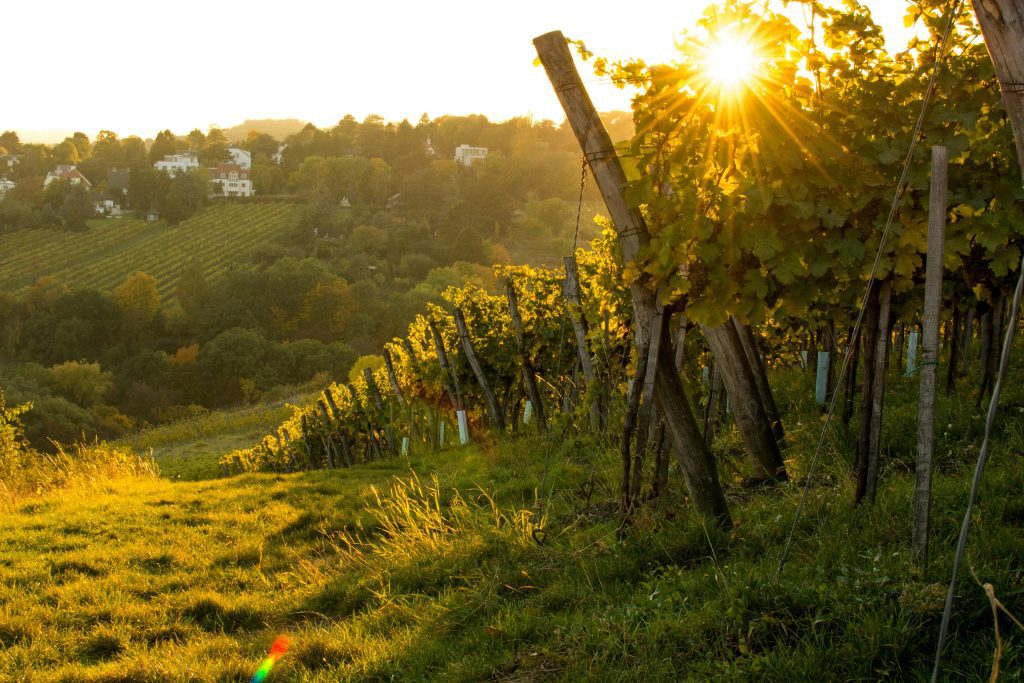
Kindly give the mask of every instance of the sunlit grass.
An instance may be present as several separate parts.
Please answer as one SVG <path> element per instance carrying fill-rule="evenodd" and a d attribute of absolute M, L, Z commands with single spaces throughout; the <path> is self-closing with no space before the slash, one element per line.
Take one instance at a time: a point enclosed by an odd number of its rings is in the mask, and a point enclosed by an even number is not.
<path fill-rule="evenodd" d="M 904 463 L 912 428 L 913 379 L 898 378 L 887 400 L 886 474 L 875 509 L 852 509 L 847 435 L 840 429 L 811 491 L 787 569 L 779 583 L 773 580 L 778 554 L 796 507 L 800 486 L 755 493 L 733 486 L 728 489 L 738 527 L 729 534 L 702 525 L 691 514 L 675 473 L 669 499 L 644 506 L 621 539 L 613 502 L 617 472 L 615 446 L 581 435 L 579 440 L 537 437 L 374 462 L 351 469 L 283 475 L 247 475 L 206 482 L 175 482 L 151 477 L 102 479 L 25 499 L 0 516 L 0 680 L 94 681 L 249 680 L 277 637 L 287 633 L 292 643 L 267 680 L 848 680 L 913 679 L 929 665 L 946 577 L 977 433 L 969 431 L 973 413 L 958 399 L 942 402 L 939 413 L 952 424 L 939 439 L 945 472 L 936 478 L 935 553 L 930 570 L 922 573 L 909 559 L 913 480 Z M 1005 428 L 1000 431 L 969 551 L 971 567 L 1012 611 L 1023 612 L 1021 577 L 1024 464 L 1016 455 L 1024 445 L 1024 389 L 1007 388 Z M 968 679 L 986 679 L 993 646 L 991 614 L 982 591 L 968 578 L 961 587 L 948 665 Z M 791 444 L 786 458 L 802 474 L 821 419 L 809 375 L 789 371 L 775 380 Z M 1003 671 L 1020 670 L 1022 634 L 1005 627 Z M 717 454 L 744 468 L 734 433 L 726 431 L 716 442 Z M 539 525 L 548 533 L 539 544 L 532 532 Z"/>

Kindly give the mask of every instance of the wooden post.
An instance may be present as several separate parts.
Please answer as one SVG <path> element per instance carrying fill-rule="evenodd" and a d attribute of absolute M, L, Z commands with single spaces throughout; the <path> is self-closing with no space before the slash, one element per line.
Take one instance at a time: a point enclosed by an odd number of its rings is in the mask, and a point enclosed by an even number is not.
<path fill-rule="evenodd" d="M 780 445 L 784 443 L 784 430 L 780 414 L 770 386 L 760 352 L 750 325 L 740 323 L 736 318 L 731 319 L 734 324 L 749 365 L 753 374 L 757 389 L 766 414 L 772 426 L 773 434 Z"/>
<path fill-rule="evenodd" d="M 915 474 L 914 523 L 912 548 L 915 557 L 922 565 L 927 563 L 933 458 L 936 377 L 938 330 L 941 308 L 944 250 L 944 237 L 947 206 L 947 174 L 948 152 L 944 146 L 933 146 L 929 211 L 926 280 L 923 315 L 923 333 L 920 376 L 920 392 L 918 418 L 918 444 Z"/>
<path fill-rule="evenodd" d="M 871 427 L 869 437 L 865 497 L 870 504 L 874 504 L 876 497 L 881 431 L 889 345 L 890 325 L 891 281 L 887 280 L 882 283 L 879 293 L 879 313 L 878 332 L 875 353 L 875 364 L 872 384 Z"/>
<path fill-rule="evenodd" d="M 878 338 L 878 317 L 880 282 L 873 280 L 869 284 L 869 290 L 864 313 L 864 322 L 859 341 L 861 346 L 863 374 L 855 467 L 856 477 L 855 505 L 860 503 L 865 494 L 867 484 L 870 436 L 872 423 L 873 384 L 876 361 L 875 356 Z"/>
<path fill-rule="evenodd" d="M 462 402 L 457 380 L 454 371 L 450 366 L 447 354 L 442 337 L 435 321 L 431 319 L 428 322 L 439 363 L 441 368 L 443 380 L 446 384 L 445 388 L 453 405 L 453 409 L 457 411 L 462 409 Z"/>
<path fill-rule="evenodd" d="M 681 373 L 684 365 L 686 361 L 685 344 L 687 332 L 689 328 L 689 323 L 686 316 L 681 313 L 678 316 L 678 329 L 675 341 L 675 350 L 674 363 L 677 373 Z"/>
<path fill-rule="evenodd" d="M 736 329 L 730 320 L 720 325 L 712 327 L 706 325 L 701 328 L 716 360 L 716 368 L 721 371 L 737 427 L 755 466 L 758 478 L 781 481 L 787 480 L 787 474 L 779 446 L 761 400 L 756 383 L 743 351 Z"/>
<path fill-rule="evenodd" d="M 587 323 L 582 310 L 581 295 L 575 256 L 563 257 L 566 277 L 563 288 L 563 293 L 569 305 L 569 312 L 577 343 L 579 357 L 585 379 L 588 384 L 594 379 L 594 372 L 592 358 L 588 348 L 587 337 Z"/>
<path fill-rule="evenodd" d="M 382 396 L 371 371 L 369 367 L 363 367 L 363 373 L 369 395 L 373 401 L 375 406 L 378 420 L 382 421 L 385 419 L 384 412 L 384 406 Z M 390 423 L 383 428 L 384 440 L 384 449 L 390 452 L 394 452 L 395 448 L 394 438 L 392 433 Z M 371 430 L 373 425 L 371 420 Z"/>
<path fill-rule="evenodd" d="M 828 377 L 831 360 L 830 355 L 828 351 L 818 351 L 816 360 L 815 387 L 815 400 L 817 405 L 824 407 L 828 401 Z"/>
<path fill-rule="evenodd" d="M 328 468 L 335 469 L 335 461 L 333 444 L 330 433 L 330 428 L 331 422 L 326 403 L 323 399 L 318 399 L 316 403 L 324 422 L 324 432 L 322 439 L 327 458 Z"/>
<path fill-rule="evenodd" d="M 626 177 L 609 136 L 580 79 L 564 36 L 559 30 L 535 38 L 533 42 L 549 79 L 580 145 L 611 216 L 625 263 L 636 261 L 641 249 L 650 243 L 650 235 L 639 208 L 631 208 L 625 199 Z M 666 418 L 690 497 L 698 513 L 715 519 L 720 526 L 731 527 L 731 516 L 718 478 L 716 466 L 710 452 L 703 444 L 680 379 L 672 369 L 674 360 L 669 354 L 667 362 L 658 362 L 655 396 Z M 650 334 L 649 322 L 657 305 L 654 296 L 641 277 L 630 288 L 634 311 L 634 343 L 639 347 L 647 346 L 640 337 Z M 671 346 L 671 342 L 660 345 L 661 353 L 665 354 Z"/>
<path fill-rule="evenodd" d="M 536 417 L 537 423 L 541 431 L 545 431 L 547 427 L 542 398 L 536 382 L 536 374 L 527 348 L 523 326 L 518 304 L 518 299 L 514 284 L 511 279 L 506 279 L 506 292 L 519 355 L 519 360 L 525 387 L 532 409 L 532 415 Z"/>
<path fill-rule="evenodd" d="M 573 326 L 579 358 L 585 382 L 588 387 L 592 386 L 595 379 L 595 371 L 593 365 L 593 358 L 590 352 L 587 340 L 588 326 L 582 309 L 582 298 L 575 256 L 563 257 L 566 278 L 563 285 L 563 292 L 568 304 L 570 318 Z M 600 406 L 595 402 L 590 405 L 590 413 L 591 429 L 595 432 L 600 431 Z"/>
<path fill-rule="evenodd" d="M 384 358 L 387 373 L 392 390 L 398 402 L 399 406 L 404 406 L 404 401 L 400 386 L 394 368 L 392 356 L 388 349 L 384 348 L 382 353 Z"/>
<path fill-rule="evenodd" d="M 504 432 L 505 426 L 504 416 L 498 406 L 496 398 L 476 353 L 469 335 L 463 311 L 457 307 L 454 311 L 455 322 L 464 352 L 484 395 L 494 429 L 500 432 Z"/>

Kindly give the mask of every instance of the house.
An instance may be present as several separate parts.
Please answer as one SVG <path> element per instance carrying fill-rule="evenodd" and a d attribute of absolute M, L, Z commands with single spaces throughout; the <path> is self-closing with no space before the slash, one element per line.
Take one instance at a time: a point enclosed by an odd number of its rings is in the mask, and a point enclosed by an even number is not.
<path fill-rule="evenodd" d="M 20 162 L 21 155 L 15 155 L 11 154 L 9 155 L 0 155 L 0 165 L 4 165 L 9 172 Z"/>
<path fill-rule="evenodd" d="M 9 180 L 4 177 L 0 177 L 0 198 L 4 197 L 9 190 L 13 189 L 17 184 Z"/>
<path fill-rule="evenodd" d="M 238 148 L 229 148 L 229 152 L 233 163 L 238 165 L 243 169 L 251 169 L 252 165 L 252 155 L 250 151 Z"/>
<path fill-rule="evenodd" d="M 73 165 L 63 165 L 57 165 L 56 169 L 48 173 L 44 180 L 44 187 L 48 186 L 53 182 L 59 180 L 66 180 L 72 185 L 82 185 L 87 189 L 91 188 L 91 182 Z"/>
<path fill-rule="evenodd" d="M 104 198 L 94 203 L 94 209 L 97 216 L 110 217 L 120 217 L 123 212 L 121 208 L 113 198 Z"/>
<path fill-rule="evenodd" d="M 454 157 L 455 161 L 466 167 L 470 166 L 475 162 L 486 158 L 488 150 L 482 147 L 474 147 L 464 144 L 456 148 Z"/>
<path fill-rule="evenodd" d="M 212 193 L 230 197 L 250 197 L 254 195 L 250 169 L 241 167 L 238 163 L 220 163 L 214 168 L 209 169 L 211 190 L 215 187 L 219 188 L 219 192 Z"/>
<path fill-rule="evenodd" d="M 436 158 L 436 151 L 432 145 L 430 137 L 428 135 L 426 142 L 424 152 L 425 156 L 429 158 Z"/>
<path fill-rule="evenodd" d="M 155 209 L 151 209 L 146 215 L 145 220 L 148 222 L 156 222 L 160 221 L 161 217 L 160 213 Z"/>
<path fill-rule="evenodd" d="M 155 162 L 154 166 L 157 170 L 165 172 L 172 176 L 182 172 L 187 172 L 195 170 L 199 168 L 199 164 L 198 153 L 191 151 L 170 155 L 166 155 L 163 160 Z"/>

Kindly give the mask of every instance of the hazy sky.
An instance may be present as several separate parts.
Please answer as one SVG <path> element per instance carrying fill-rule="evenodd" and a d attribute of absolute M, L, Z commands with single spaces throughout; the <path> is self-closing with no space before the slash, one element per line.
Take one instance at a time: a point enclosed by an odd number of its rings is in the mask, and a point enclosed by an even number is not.
<path fill-rule="evenodd" d="M 166 127 L 179 134 L 214 124 L 227 127 L 249 118 L 297 118 L 328 126 L 348 112 L 360 119 L 373 112 L 392 120 L 447 114 L 483 113 L 496 121 L 531 112 L 537 118 L 563 119 L 542 68 L 533 66 L 532 37 L 554 29 L 583 40 L 594 53 L 614 58 L 641 57 L 650 62 L 671 59 L 674 36 L 701 14 L 705 0 L 649 0 L 638 5 L 623 1 L 527 0 L 505 3 L 470 1 L 319 2 L 314 0 L 223 2 L 180 0 L 170 3 L 141 0 L 48 0 L 3 0 L 5 72 L 0 76 L 0 130 L 13 129 L 32 139 L 30 131 L 81 130 L 92 136 L 101 129 L 147 137 Z M 889 35 L 901 31 L 905 0 L 867 0 Z M 601 110 L 628 109 L 629 95 L 591 77 L 587 87 Z"/>

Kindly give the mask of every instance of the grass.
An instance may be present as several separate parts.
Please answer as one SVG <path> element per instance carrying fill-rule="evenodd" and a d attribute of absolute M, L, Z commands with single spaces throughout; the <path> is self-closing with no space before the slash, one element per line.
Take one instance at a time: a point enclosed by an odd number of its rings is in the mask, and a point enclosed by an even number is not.
<path fill-rule="evenodd" d="M 675 475 L 669 499 L 644 507 L 625 534 L 616 534 L 614 447 L 588 439 L 523 438 L 376 462 L 350 469 L 285 475 L 253 474 L 211 481 L 117 480 L 31 499 L 6 515 L 0 532 L 0 680 L 85 681 L 249 680 L 277 636 L 288 634 L 291 646 L 269 676 L 271 681 L 401 680 L 504 681 L 575 680 L 924 680 L 929 671 L 951 557 L 979 437 L 970 396 L 943 402 L 942 471 L 935 481 L 934 557 L 927 571 L 914 567 L 909 552 L 913 479 L 906 466 L 914 381 L 896 380 L 888 400 L 885 478 L 876 507 L 852 509 L 846 434 L 836 434 L 814 482 L 785 573 L 774 582 L 777 559 L 801 492 L 796 484 L 757 494 L 736 486 L 731 469 L 723 466 L 737 527 L 728 533 L 705 527 L 690 512 Z M 1016 406 L 1024 397 L 1019 375 L 1011 386 L 972 533 L 967 565 L 1019 617 L 1024 611 L 1024 461 L 1024 419 Z M 960 585 L 945 671 L 948 680 L 987 680 L 995 646 L 992 612 L 983 591 L 968 572 Z M 779 378 L 779 401 L 787 410 L 790 467 L 801 477 L 820 423 L 808 377 L 790 373 Z M 1019 680 L 1024 669 L 1024 632 L 1001 620 L 1003 680 Z M 736 436 L 726 432 L 715 445 L 722 457 L 732 457 Z"/>
<path fill-rule="evenodd" d="M 161 474 L 169 479 L 193 481 L 216 478 L 221 474 L 218 464 L 221 455 L 234 449 L 250 447 L 293 413 L 290 404 L 303 404 L 309 397 L 293 396 L 286 402 L 262 404 L 240 409 L 219 410 L 143 430 L 122 438 L 116 443 L 130 448 L 139 454 L 150 453 L 159 466 Z"/>
<path fill-rule="evenodd" d="M 229 266 L 290 228 L 296 215 L 296 206 L 283 202 L 276 203 L 244 204 L 217 203 L 172 228 L 163 222 L 149 223 L 141 219 L 101 220 L 90 221 L 88 230 L 80 233 L 38 229 L 28 229 L 0 235 L 0 253 L 11 255 L 0 264 L 0 290 L 22 293 L 40 276 L 54 276 L 61 282 L 73 288 L 91 288 L 110 292 L 131 273 L 141 270 L 156 278 L 161 297 L 165 304 L 173 300 L 179 274 L 192 258 L 201 262 L 208 280 L 215 281 Z"/>

